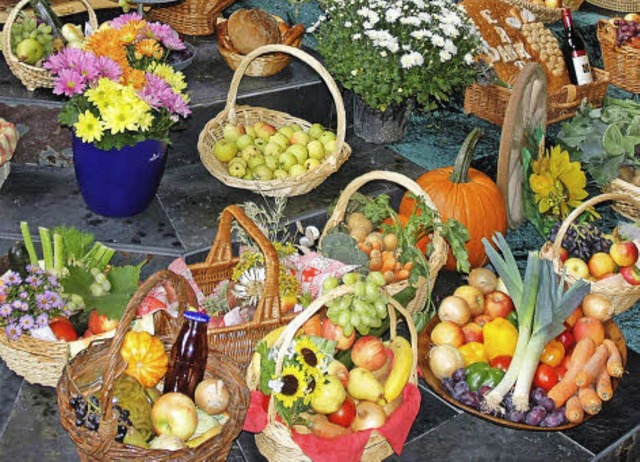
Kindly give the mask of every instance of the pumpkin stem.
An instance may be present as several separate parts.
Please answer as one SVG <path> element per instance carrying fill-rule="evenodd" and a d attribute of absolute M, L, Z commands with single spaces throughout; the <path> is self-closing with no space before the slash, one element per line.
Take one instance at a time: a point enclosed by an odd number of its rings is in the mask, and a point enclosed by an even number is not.
<path fill-rule="evenodd" d="M 453 171 L 450 177 L 451 182 L 460 184 L 461 183 L 465 183 L 469 182 L 468 173 L 475 149 L 478 142 L 485 133 L 479 128 L 474 128 L 465 140 L 455 160 Z"/>

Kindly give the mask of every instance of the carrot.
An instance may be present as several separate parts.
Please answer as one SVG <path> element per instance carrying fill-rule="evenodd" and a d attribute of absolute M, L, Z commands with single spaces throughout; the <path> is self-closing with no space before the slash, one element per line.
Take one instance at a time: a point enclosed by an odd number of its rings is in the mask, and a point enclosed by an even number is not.
<path fill-rule="evenodd" d="M 607 401 L 611 399 L 613 395 L 613 390 L 610 377 L 607 371 L 606 367 L 603 367 L 598 375 L 596 383 L 596 390 L 597 394 L 602 401 Z"/>
<path fill-rule="evenodd" d="M 591 415 L 597 414 L 601 410 L 602 406 L 602 402 L 595 390 L 593 384 L 589 385 L 589 386 L 580 388 L 578 394 L 579 399 L 584 411 L 585 412 Z"/>
<path fill-rule="evenodd" d="M 371 244 L 365 241 L 366 242 L 359 242 L 358 245 L 359 249 L 369 257 L 372 252 L 372 248 Z"/>
<path fill-rule="evenodd" d="M 369 255 L 371 259 L 382 259 L 382 254 L 380 250 L 378 249 L 372 249 Z"/>
<path fill-rule="evenodd" d="M 400 271 L 395 272 L 395 281 L 401 281 L 409 278 L 409 271 L 404 269 L 398 270 Z"/>
<path fill-rule="evenodd" d="M 413 262 L 412 261 L 408 261 L 410 262 L 405 263 L 403 269 L 408 270 L 410 272 L 412 270 L 413 266 Z"/>
<path fill-rule="evenodd" d="M 598 375 L 600 370 L 605 367 L 609 354 L 608 348 L 604 345 L 601 345 L 596 348 L 595 352 L 575 377 L 576 385 L 580 387 L 584 387 L 594 382 Z"/>
<path fill-rule="evenodd" d="M 388 271 L 383 271 L 383 275 L 387 283 L 392 283 L 395 277 L 395 276 L 393 272 L 394 271 L 386 270 Z"/>
<path fill-rule="evenodd" d="M 582 421 L 584 417 L 584 411 L 582 405 L 578 396 L 574 395 L 566 402 L 565 409 L 565 414 L 568 420 L 573 423 L 578 423 Z"/>
<path fill-rule="evenodd" d="M 570 397 L 576 393 L 578 387 L 575 382 L 576 376 L 590 357 L 594 354 L 595 348 L 595 343 L 587 337 L 580 340 L 576 345 L 573 353 L 569 362 L 569 367 L 563 379 L 550 390 L 548 394 L 549 398 L 553 399 L 557 408 L 561 407 Z"/>
<path fill-rule="evenodd" d="M 381 259 L 374 259 L 372 258 L 369 263 L 369 270 L 372 271 L 379 271 L 382 269 L 382 265 L 383 263 Z"/>
<path fill-rule="evenodd" d="M 604 339 L 603 344 L 609 349 L 609 358 L 607 362 L 607 370 L 608 374 L 612 377 L 622 377 L 624 372 L 624 368 L 622 362 L 620 351 L 616 345 L 613 341 L 609 339 Z"/>
<path fill-rule="evenodd" d="M 306 423 L 311 430 L 313 434 L 321 438 L 328 439 L 333 439 L 352 434 L 352 430 L 330 422 L 325 418 L 319 418 L 319 416 L 305 413 Z"/>

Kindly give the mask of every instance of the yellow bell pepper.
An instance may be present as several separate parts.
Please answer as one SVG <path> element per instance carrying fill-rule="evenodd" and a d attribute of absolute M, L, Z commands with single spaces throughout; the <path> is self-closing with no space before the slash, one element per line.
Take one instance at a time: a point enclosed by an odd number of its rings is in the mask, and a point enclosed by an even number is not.
<path fill-rule="evenodd" d="M 515 351 L 518 337 L 518 332 L 514 325 L 506 319 L 498 317 L 483 326 L 483 335 L 485 352 L 488 359 L 490 361 L 499 356 L 513 356 Z"/>
<path fill-rule="evenodd" d="M 483 344 L 479 342 L 470 342 L 465 344 L 458 348 L 464 359 L 466 367 L 477 362 L 488 362 L 485 352 L 485 349 Z"/>
<path fill-rule="evenodd" d="M 545 347 L 543 353 L 542 353 L 539 361 L 550 366 L 555 367 L 559 366 L 563 359 L 565 355 L 565 351 L 564 347 L 562 343 L 556 340 L 551 340 Z"/>

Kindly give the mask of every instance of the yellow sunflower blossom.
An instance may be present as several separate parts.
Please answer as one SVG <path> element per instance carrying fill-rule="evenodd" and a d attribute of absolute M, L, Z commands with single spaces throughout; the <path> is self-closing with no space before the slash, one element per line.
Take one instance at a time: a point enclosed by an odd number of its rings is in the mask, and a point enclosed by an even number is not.
<path fill-rule="evenodd" d="M 282 386 L 281 391 L 275 394 L 275 398 L 279 400 L 287 408 L 291 408 L 297 400 L 305 398 L 305 392 L 307 387 L 305 375 L 299 366 L 289 365 L 284 367 L 281 376 Z"/>
<path fill-rule="evenodd" d="M 581 205 L 583 201 L 588 195 L 586 191 L 586 174 L 582 171 L 580 163 L 576 161 L 572 162 L 567 151 L 562 151 L 560 146 L 556 146 L 540 155 L 537 159 L 531 162 L 532 173 L 529 177 L 529 185 L 534 194 L 534 200 L 541 214 L 547 213 L 563 220 L 571 211 Z"/>
<path fill-rule="evenodd" d="M 78 115 L 78 120 L 74 125 L 75 132 L 78 137 L 82 139 L 83 142 L 90 143 L 101 140 L 103 135 L 103 128 L 100 119 L 98 118 L 88 110 Z"/>
<path fill-rule="evenodd" d="M 305 372 L 309 369 L 315 369 L 315 371 L 325 355 L 321 352 L 314 342 L 308 337 L 305 336 L 298 339 L 295 344 L 296 358 L 297 362 L 299 362 Z"/>

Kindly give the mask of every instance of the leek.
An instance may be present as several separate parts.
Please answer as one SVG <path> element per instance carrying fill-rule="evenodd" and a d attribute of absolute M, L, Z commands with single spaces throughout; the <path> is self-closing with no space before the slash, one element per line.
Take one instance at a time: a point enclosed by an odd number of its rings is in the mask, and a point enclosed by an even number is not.
<path fill-rule="evenodd" d="M 26 248 L 29 256 L 30 264 L 34 267 L 38 267 L 38 256 L 35 249 L 32 238 L 30 230 L 27 222 L 24 221 L 20 223 L 20 227 L 24 242 Z"/>
<path fill-rule="evenodd" d="M 40 234 L 44 263 L 44 269 L 49 270 L 53 269 L 53 252 L 50 232 L 48 228 L 40 227 L 38 229 Z"/>
<path fill-rule="evenodd" d="M 53 237 L 53 242 L 54 264 L 54 269 L 59 272 L 63 269 L 65 265 L 64 250 L 64 244 L 62 236 L 59 234 L 54 232 Z"/>

